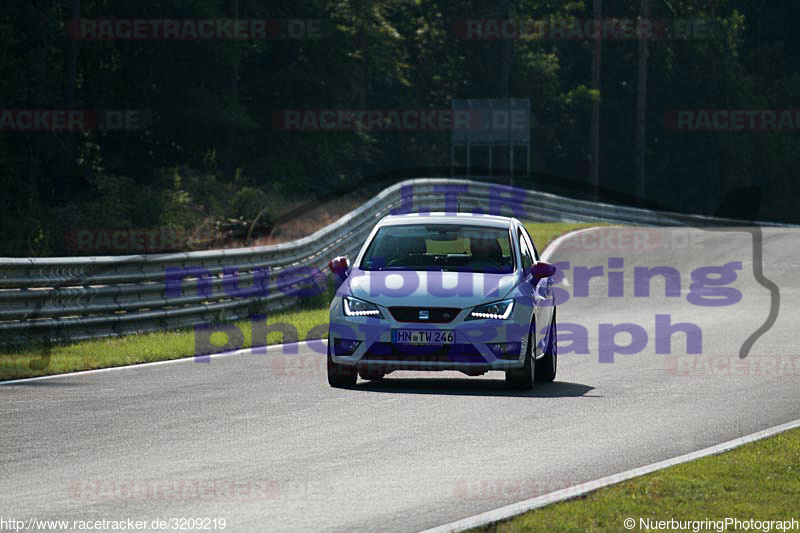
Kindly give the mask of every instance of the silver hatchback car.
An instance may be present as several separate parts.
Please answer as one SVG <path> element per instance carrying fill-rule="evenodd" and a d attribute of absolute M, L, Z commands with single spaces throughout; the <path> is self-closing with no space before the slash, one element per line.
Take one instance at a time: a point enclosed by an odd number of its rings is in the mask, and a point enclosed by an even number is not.
<path fill-rule="evenodd" d="M 391 372 L 404 370 L 429 371 L 454 370 L 473 376 L 492 371 L 504 371 L 508 385 L 516 389 L 531 389 L 535 381 L 553 381 L 557 371 L 556 309 L 552 295 L 553 266 L 539 259 L 538 251 L 525 227 L 515 218 L 485 215 L 432 213 L 387 216 L 375 226 L 352 265 L 346 256 L 331 259 L 329 266 L 338 281 L 338 288 L 331 304 L 327 362 L 329 384 L 335 387 L 354 386 L 358 375 L 365 379 L 379 379 Z"/>

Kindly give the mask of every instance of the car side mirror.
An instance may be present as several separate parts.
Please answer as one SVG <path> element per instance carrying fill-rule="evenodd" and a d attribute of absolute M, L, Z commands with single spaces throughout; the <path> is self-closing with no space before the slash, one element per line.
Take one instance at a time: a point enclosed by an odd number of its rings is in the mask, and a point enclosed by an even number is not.
<path fill-rule="evenodd" d="M 556 267 L 553 265 L 544 261 L 539 261 L 531 267 L 531 273 L 536 280 L 541 279 L 553 276 L 556 271 Z"/>
<path fill-rule="evenodd" d="M 331 271 L 341 280 L 342 280 L 347 276 L 347 272 L 350 267 L 350 262 L 347 256 L 338 256 L 333 259 L 329 261 L 328 266 Z"/>

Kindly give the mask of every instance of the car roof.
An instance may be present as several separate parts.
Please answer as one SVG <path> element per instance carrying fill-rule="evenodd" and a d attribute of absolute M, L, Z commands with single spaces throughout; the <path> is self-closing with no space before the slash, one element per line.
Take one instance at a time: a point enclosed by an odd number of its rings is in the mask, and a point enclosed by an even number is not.
<path fill-rule="evenodd" d="M 399 215 L 389 215 L 385 217 L 379 222 L 378 226 L 417 224 L 427 222 L 433 222 L 437 224 L 449 224 L 474 225 L 486 227 L 507 228 L 511 227 L 516 220 L 515 218 L 495 215 L 490 215 L 467 213 L 453 213 L 434 212 L 430 213 L 415 213 Z"/>

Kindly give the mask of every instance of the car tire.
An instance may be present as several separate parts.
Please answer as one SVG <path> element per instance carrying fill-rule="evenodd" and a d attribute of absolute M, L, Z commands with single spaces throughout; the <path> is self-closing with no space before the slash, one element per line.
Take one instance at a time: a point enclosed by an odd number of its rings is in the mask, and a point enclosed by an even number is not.
<path fill-rule="evenodd" d="M 541 382 L 551 382 L 555 379 L 557 370 L 557 334 L 556 311 L 554 308 L 553 316 L 547 337 L 548 338 L 543 357 L 536 361 L 534 381 Z"/>
<path fill-rule="evenodd" d="M 350 366 L 338 364 L 332 360 L 330 342 L 327 351 L 327 370 L 328 382 L 330 386 L 338 388 L 347 388 L 352 387 L 356 384 L 357 378 L 357 372 L 355 366 Z"/>
<path fill-rule="evenodd" d="M 537 363 L 534 357 L 535 343 L 535 326 L 529 336 L 528 345 L 525 356 L 525 361 L 524 366 L 520 369 L 506 371 L 506 383 L 508 387 L 517 390 L 531 390 L 534 385 L 534 376 Z"/>

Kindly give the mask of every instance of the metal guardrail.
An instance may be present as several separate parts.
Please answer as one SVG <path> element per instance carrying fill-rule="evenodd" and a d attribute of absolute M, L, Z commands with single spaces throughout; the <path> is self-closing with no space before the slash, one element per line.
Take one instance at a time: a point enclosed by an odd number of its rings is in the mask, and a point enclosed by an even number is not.
<path fill-rule="evenodd" d="M 413 204 L 413 211 L 446 209 L 446 191 L 457 191 L 459 208 L 464 211 L 512 215 L 531 221 L 607 222 L 646 225 L 742 225 L 733 220 L 691 215 L 678 215 L 635 208 L 566 198 L 557 195 L 468 180 L 443 178 L 421 178 L 402 182 L 387 188 L 355 210 L 309 236 L 290 242 L 267 246 L 207 251 L 123 256 L 35 258 L 0 258 L 0 344 L 24 344 L 34 340 L 60 341 L 180 328 L 199 324 L 247 318 L 251 315 L 283 309 L 298 303 L 309 283 L 322 283 L 328 259 L 336 255 L 355 255 L 373 227 L 384 216 Z"/>

